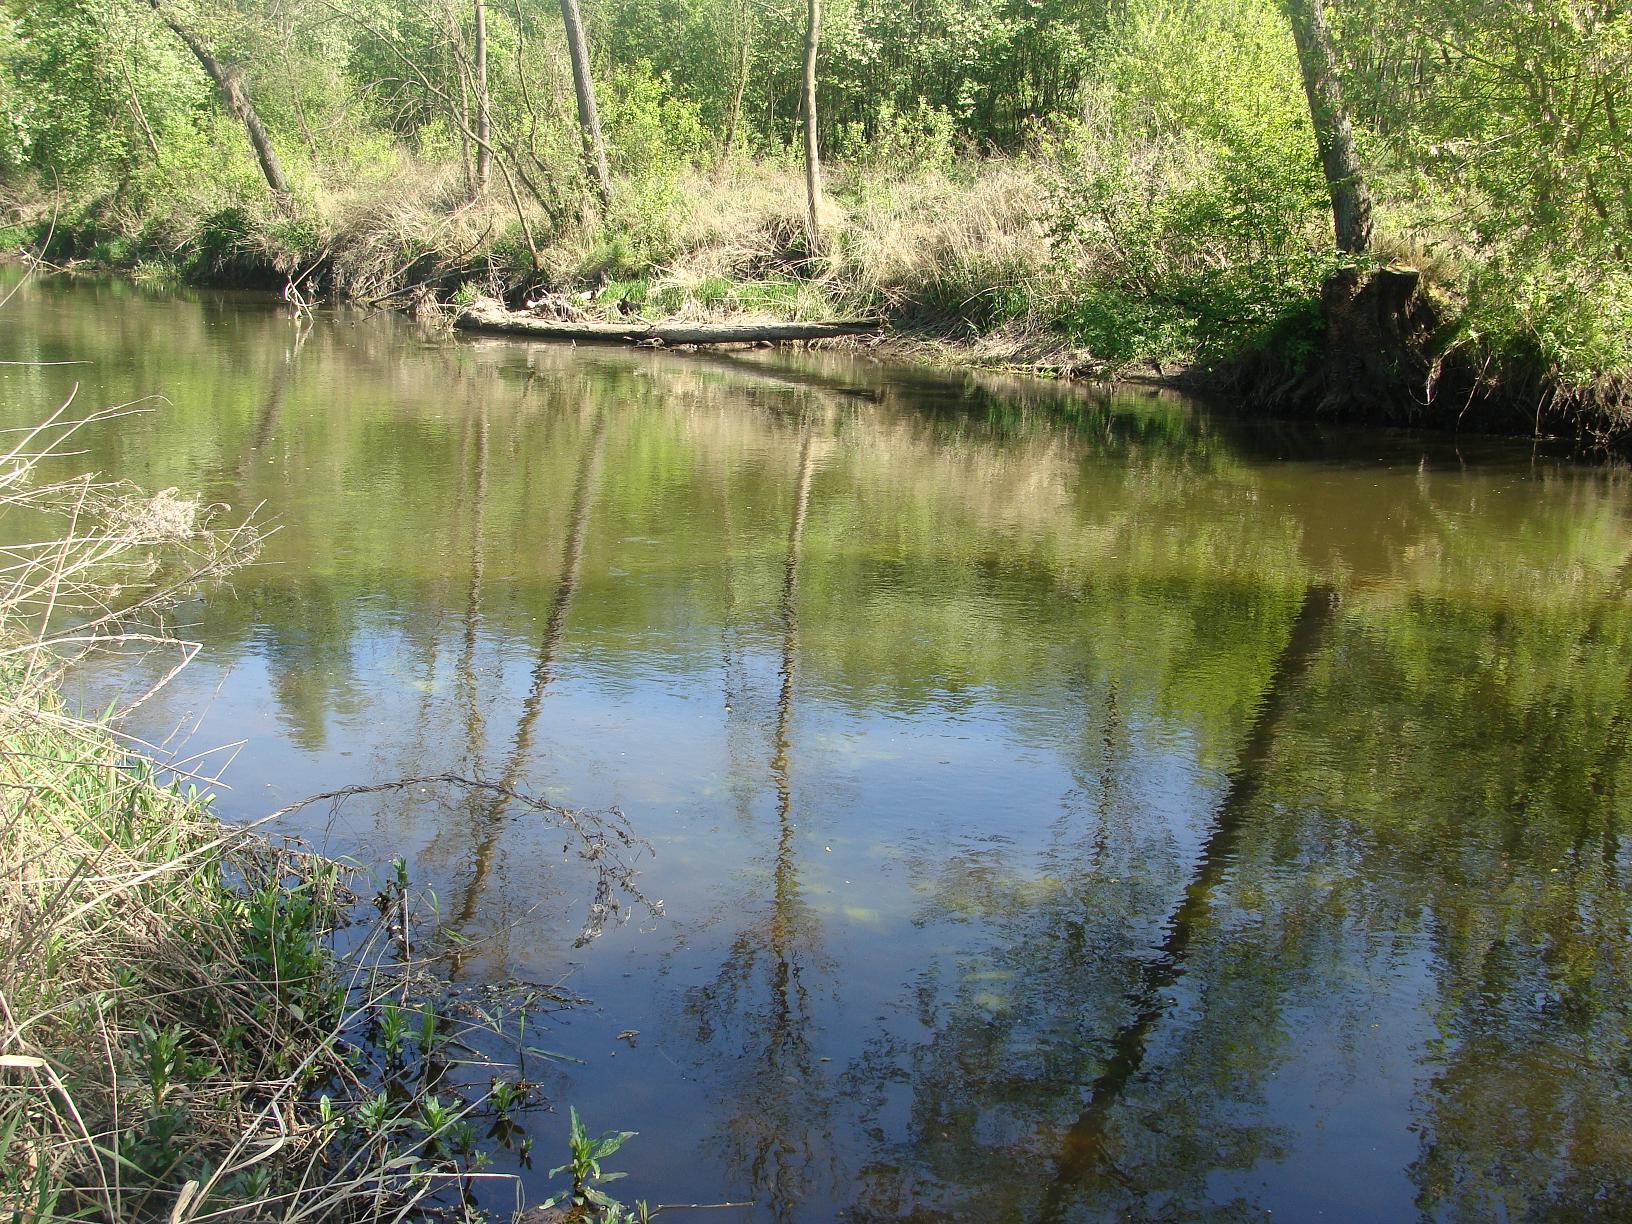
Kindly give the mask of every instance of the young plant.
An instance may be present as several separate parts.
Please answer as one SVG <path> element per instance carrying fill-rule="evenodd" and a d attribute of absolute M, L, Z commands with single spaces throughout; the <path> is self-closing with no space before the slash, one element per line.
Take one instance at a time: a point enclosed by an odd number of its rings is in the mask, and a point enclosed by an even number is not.
<path fill-rule="evenodd" d="M 378 1017 L 380 1045 L 390 1060 L 397 1061 L 402 1056 L 404 1040 L 407 1034 L 407 1018 L 403 1011 L 394 1000 L 388 1000 L 381 1006 Z"/>
<path fill-rule="evenodd" d="M 429 1059 L 444 1043 L 444 1036 L 441 1030 L 441 1019 L 431 1005 L 427 1003 L 420 1013 L 420 1030 L 418 1036 L 421 1054 Z"/>
<path fill-rule="evenodd" d="M 517 1082 L 495 1077 L 492 1082 L 491 1090 L 489 1099 L 497 1115 L 502 1119 L 508 1119 L 516 1107 L 525 1097 L 525 1087 Z"/>
<path fill-rule="evenodd" d="M 613 1219 L 622 1218 L 623 1206 L 598 1187 L 625 1176 L 622 1172 L 604 1173 L 601 1168 L 601 1160 L 615 1153 L 635 1132 L 608 1131 L 597 1137 L 590 1137 L 574 1107 L 570 1107 L 569 1162 L 550 1170 L 549 1177 L 554 1177 L 565 1171 L 572 1172 L 572 1186 L 547 1200 L 542 1206 L 544 1210 L 569 1201 L 578 1206 L 603 1212 Z"/>

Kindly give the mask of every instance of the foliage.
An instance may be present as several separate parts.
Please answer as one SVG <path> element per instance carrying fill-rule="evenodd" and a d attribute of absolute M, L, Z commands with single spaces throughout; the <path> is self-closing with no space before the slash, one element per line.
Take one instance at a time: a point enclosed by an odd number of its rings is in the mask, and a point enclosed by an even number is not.
<path fill-rule="evenodd" d="M 700 156 L 710 142 L 695 105 L 675 97 L 666 78 L 655 77 L 643 64 L 616 68 L 603 96 L 602 117 L 609 141 L 618 158 L 615 168 L 626 176 L 671 178 L 678 170 Z"/>
<path fill-rule="evenodd" d="M 802 5 L 795 0 L 600 0 L 586 16 L 615 189 L 604 207 L 587 193 L 559 10 L 553 0 L 486 4 L 494 176 L 483 194 L 475 180 L 476 67 L 470 7 L 378 0 L 204 1 L 177 8 L 253 97 L 295 187 L 294 216 L 270 202 L 243 132 L 192 55 L 150 5 L 132 0 L 0 0 L 0 184 L 36 198 L 40 224 L 55 206 L 64 230 L 57 253 L 177 268 L 198 279 L 274 285 L 311 266 L 318 287 L 381 301 L 427 282 L 444 296 L 469 280 L 517 298 L 638 282 L 691 308 L 725 310 L 756 299 L 777 310 L 793 277 L 798 308 L 883 312 L 903 325 L 964 337 L 1006 331 L 1085 348 L 1089 366 L 1211 361 L 1267 344 L 1315 345 L 1319 281 L 1332 268 L 1329 206 L 1283 0 L 838 0 L 827 7 L 817 111 L 829 173 L 830 233 L 817 259 L 794 224 Z M 1435 0 L 1404 7 L 1379 0 L 1327 0 L 1341 78 L 1378 208 L 1381 255 L 1423 262 L 1464 310 L 1462 340 L 1485 354 L 1578 388 L 1610 384 L 1632 369 L 1632 177 L 1625 80 L 1632 79 L 1632 18 L 1609 0 Z M 998 208 L 983 193 L 1000 155 L 1013 201 Z"/>
<path fill-rule="evenodd" d="M 1500 352 L 1527 351 L 1577 384 L 1632 367 L 1627 253 L 1632 236 L 1632 153 L 1623 118 L 1632 71 L 1632 14 L 1605 0 L 1551 3 L 1540 0 L 1435 0 L 1405 8 L 1369 0 L 1351 0 L 1337 8 L 1352 97 L 1383 179 L 1402 200 L 1400 223 L 1415 244 L 1451 261 L 1471 299 L 1470 324 L 1478 339 Z"/>

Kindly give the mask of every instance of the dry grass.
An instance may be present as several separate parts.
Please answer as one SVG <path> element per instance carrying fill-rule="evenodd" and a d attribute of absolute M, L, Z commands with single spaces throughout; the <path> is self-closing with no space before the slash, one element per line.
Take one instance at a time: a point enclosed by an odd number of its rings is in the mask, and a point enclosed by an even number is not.
<path fill-rule="evenodd" d="M 259 546 L 259 535 L 247 523 L 222 529 L 218 510 L 179 496 L 174 488 L 146 497 L 129 486 L 82 476 L 66 480 L 41 480 L 42 464 L 83 428 L 108 422 L 131 410 L 123 407 L 74 419 L 65 404 L 42 424 L 17 436 L 0 458 L 0 522 L 10 539 L 27 541 L 0 546 L 0 667 L 6 668 L 7 690 L 0 704 L 0 726 L 43 720 L 59 726 L 72 722 L 51 713 L 62 676 L 92 652 L 132 648 L 173 650 L 183 662 L 197 647 L 170 634 L 166 619 L 169 609 L 186 592 L 249 561 Z"/>
<path fill-rule="evenodd" d="M 1011 159 L 980 163 L 971 181 L 960 181 L 938 171 L 911 177 L 858 179 L 855 202 L 835 228 L 833 242 L 837 252 L 833 274 L 846 298 L 881 303 L 889 314 L 925 325 L 956 328 L 959 323 L 1001 319 L 1012 325 L 1042 323 L 1027 314 L 1052 297 L 1057 275 L 1047 231 L 1048 198 L 1040 176 L 1030 167 Z"/>
<path fill-rule="evenodd" d="M 771 165 L 736 166 L 727 174 L 691 171 L 676 193 L 688 203 L 672 227 L 673 258 L 655 270 L 653 287 L 694 285 L 714 277 L 742 283 L 792 275 L 807 278 L 826 300 L 851 311 L 881 312 L 929 326 L 989 312 L 980 302 L 1008 293 L 1030 297 L 1048 276 L 1050 254 L 1044 220 L 1047 200 L 1034 175 L 1011 161 L 991 161 L 974 166 L 971 178 L 960 180 L 938 170 L 894 177 L 870 170 L 836 174 L 825 202 L 823 251 L 814 259 L 805 248 L 803 182 L 796 169 Z"/>
<path fill-rule="evenodd" d="M 65 409 L 18 438 L 0 460 L 0 523 L 9 538 L 30 540 L 0 549 L 0 867 L 0 1144 L 0 1201 L 25 1218 L 50 1219 L 88 1211 L 106 1219 L 135 1219 L 156 1213 L 150 1196 L 166 1187 L 165 1173 L 137 1151 L 143 1139 L 221 1154 L 189 1196 L 164 1205 L 178 1219 L 199 1218 L 234 1165 L 287 1140 L 285 1116 L 275 1108 L 260 1116 L 236 1085 L 247 1061 L 225 1047 L 259 1048 L 274 1062 L 312 1043 L 292 1041 L 287 1014 L 266 1006 L 260 982 L 222 979 L 244 952 L 224 872 L 252 891 L 297 869 L 267 843 L 216 823 L 193 797 L 158 780 L 109 730 L 73 715 L 57 696 L 66 673 L 96 650 L 173 651 L 182 663 L 195 648 L 171 634 L 164 618 L 179 594 L 248 560 L 258 540 L 248 527 L 218 530 L 212 512 L 169 491 L 150 498 L 91 478 L 41 479 L 47 459 L 81 429 L 117 413 L 70 420 Z M 293 1067 L 266 1081 L 287 1086 L 300 1079 Z"/>
<path fill-rule="evenodd" d="M 516 211 L 500 191 L 477 201 L 470 200 L 460 169 L 450 164 L 436 165 L 408 161 L 388 186 L 360 184 L 323 198 L 318 205 L 323 256 L 331 261 L 333 288 L 342 295 L 367 302 L 385 301 L 427 281 L 453 282 L 476 271 L 516 223 Z M 530 225 L 536 229 L 545 223 L 537 209 L 524 207 Z"/>
<path fill-rule="evenodd" d="M 749 160 L 623 176 L 605 213 L 592 206 L 571 166 L 496 173 L 486 197 L 473 201 L 459 164 L 393 148 L 368 172 L 305 185 L 298 217 L 286 217 L 257 196 L 244 197 L 217 183 L 210 193 L 146 202 L 139 211 L 116 200 L 99 205 L 97 232 L 125 235 L 96 249 L 115 259 L 169 262 L 211 281 L 265 285 L 291 281 L 308 299 L 320 291 L 362 303 L 399 305 L 411 298 L 448 300 L 460 287 L 508 298 L 614 292 L 601 306 L 616 307 L 618 285 L 638 285 L 647 298 L 622 307 L 684 317 L 814 317 L 839 312 L 884 314 L 898 325 L 964 338 L 996 326 L 1040 330 L 1061 288 L 1047 233 L 1048 190 L 1042 168 L 1025 159 L 974 159 L 959 165 L 829 167 L 822 250 L 808 250 L 802 171 L 793 161 Z"/>
<path fill-rule="evenodd" d="M 338 912 L 337 877 L 311 871 L 310 860 L 210 820 L 207 810 L 138 767 L 110 736 L 97 743 L 89 730 L 67 738 L 46 722 L 28 730 L 9 728 L 0 780 L 8 797 L 0 835 L 4 920 L 0 924 L 0 1050 L 0 1134 L 7 1146 L 0 1200 L 28 1218 L 208 1219 L 267 1196 L 274 1186 L 245 1177 L 261 1162 L 311 1149 L 314 1136 L 295 1106 L 312 1073 L 340 1070 L 336 1030 L 322 1032 L 267 1000 L 309 997 L 318 987 L 308 966 L 260 965 L 262 948 L 246 946 L 244 925 L 223 884 L 228 873 L 252 896 L 298 875 L 314 881 L 312 916 L 320 924 Z"/>
<path fill-rule="evenodd" d="M 901 326 L 965 336 L 1000 321 L 1011 330 L 1046 328 L 1047 303 L 1059 292 L 1046 229 L 1047 192 L 1030 168 L 1008 160 L 974 163 L 959 175 L 939 170 L 893 175 L 877 170 L 834 171 L 826 198 L 822 249 L 812 253 L 805 233 L 803 181 L 797 166 L 740 162 L 716 169 L 686 169 L 654 199 L 635 183 L 603 222 L 580 219 L 551 233 L 541 251 L 541 282 L 561 293 L 587 296 L 588 310 L 637 307 L 643 313 L 685 318 L 830 317 L 835 314 L 882 314 Z M 643 296 L 632 302 L 615 296 L 631 287 Z"/>

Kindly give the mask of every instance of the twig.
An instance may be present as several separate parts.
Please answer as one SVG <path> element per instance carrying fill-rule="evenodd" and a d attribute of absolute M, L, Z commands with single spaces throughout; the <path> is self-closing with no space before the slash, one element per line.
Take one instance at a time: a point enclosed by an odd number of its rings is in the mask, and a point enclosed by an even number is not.
<path fill-rule="evenodd" d="M 254 822 L 254 828 L 323 801 L 339 803 L 351 798 L 433 786 L 449 786 L 488 793 L 507 803 L 515 803 L 553 818 L 553 822 L 575 834 L 579 840 L 579 857 L 597 867 L 598 879 L 588 916 L 576 943 L 581 946 L 602 934 L 610 918 L 625 922 L 633 911 L 618 901 L 616 894 L 621 893 L 655 917 L 663 916 L 664 902 L 648 898 L 634 882 L 638 872 L 618 854 L 617 846 L 637 854 L 651 851 L 650 843 L 634 834 L 620 810 L 612 807 L 603 815 L 563 807 L 501 783 L 445 772 L 372 784 L 355 785 L 313 795 L 286 805 Z"/>

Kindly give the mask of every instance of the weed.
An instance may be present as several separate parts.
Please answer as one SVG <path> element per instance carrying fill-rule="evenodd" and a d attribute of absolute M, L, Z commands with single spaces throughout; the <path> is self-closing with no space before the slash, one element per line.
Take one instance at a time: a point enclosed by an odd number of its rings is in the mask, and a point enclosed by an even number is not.
<path fill-rule="evenodd" d="M 544 1209 L 568 1202 L 583 1209 L 604 1213 L 611 1219 L 622 1219 L 623 1205 L 599 1188 L 626 1175 L 620 1172 L 604 1172 L 600 1164 L 603 1159 L 616 1153 L 637 1132 L 623 1131 L 609 1131 L 595 1137 L 588 1133 L 574 1107 L 570 1107 L 569 1158 L 567 1162 L 551 1170 L 549 1174 L 552 1178 L 569 1171 L 572 1179 L 572 1185 L 544 1202 Z"/>

